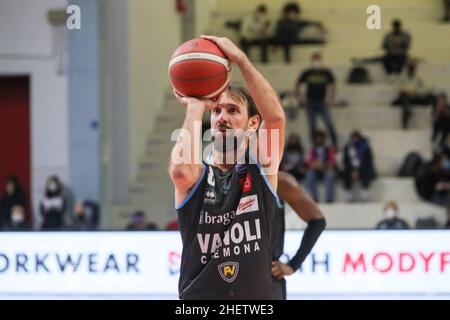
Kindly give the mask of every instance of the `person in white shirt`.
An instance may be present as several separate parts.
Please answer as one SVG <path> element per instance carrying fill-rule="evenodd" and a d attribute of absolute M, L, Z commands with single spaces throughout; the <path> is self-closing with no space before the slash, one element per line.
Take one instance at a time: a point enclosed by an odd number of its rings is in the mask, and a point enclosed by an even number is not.
<path fill-rule="evenodd" d="M 267 63 L 267 49 L 269 40 L 268 35 L 268 29 L 270 24 L 269 20 L 267 16 L 267 7 L 262 4 L 257 6 L 255 10 L 250 14 L 244 17 L 242 22 L 241 29 L 241 38 L 240 43 L 242 48 L 247 56 L 251 46 L 259 46 L 261 54 L 261 62 Z"/>

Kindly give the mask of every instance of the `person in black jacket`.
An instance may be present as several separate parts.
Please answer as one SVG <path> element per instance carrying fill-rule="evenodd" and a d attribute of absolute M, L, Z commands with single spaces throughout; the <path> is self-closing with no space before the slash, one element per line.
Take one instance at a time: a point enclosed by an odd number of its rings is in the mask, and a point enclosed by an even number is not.
<path fill-rule="evenodd" d="M 293 133 L 289 135 L 285 150 L 280 167 L 280 169 L 289 173 L 295 177 L 299 182 L 304 178 L 306 170 L 305 157 L 304 149 L 299 134 Z"/>
<path fill-rule="evenodd" d="M 45 191 L 44 197 L 40 203 L 40 213 L 43 218 L 43 222 L 41 228 L 43 230 L 54 230 L 61 229 L 64 223 L 63 218 L 66 210 L 67 202 L 63 192 L 63 185 L 58 176 L 50 176 L 47 181 Z"/>
<path fill-rule="evenodd" d="M 12 176 L 7 179 L 4 193 L 0 200 L 0 230 L 4 228 L 8 228 L 11 224 L 11 211 L 14 206 L 20 206 L 25 207 L 26 203 L 26 196 L 24 191 L 19 180 L 16 176 Z"/>
<path fill-rule="evenodd" d="M 373 154 L 368 139 L 362 136 L 362 135 L 357 129 L 351 133 L 349 141 L 344 150 L 343 165 L 343 169 L 344 187 L 347 193 L 347 201 L 354 201 L 358 199 L 355 191 L 352 188 L 355 182 L 360 182 L 362 186 L 363 190 L 362 189 L 360 200 L 364 201 L 368 201 L 368 189 L 371 182 L 376 176 L 373 163 Z"/>
<path fill-rule="evenodd" d="M 435 104 L 432 115 L 433 119 L 433 124 L 432 141 L 435 145 L 437 142 L 439 148 L 443 147 L 448 136 L 450 132 L 450 106 L 446 92 L 442 92 L 437 95 Z"/>
<path fill-rule="evenodd" d="M 383 211 L 384 219 L 379 222 L 376 227 L 376 229 L 380 230 L 384 230 L 391 229 L 389 230 L 406 229 L 410 229 L 410 228 L 407 222 L 403 219 L 399 218 L 398 213 L 399 212 L 397 204 L 393 201 L 389 201 L 385 206 Z"/>
<path fill-rule="evenodd" d="M 310 21 L 299 18 L 301 11 L 300 7 L 296 2 L 291 2 L 284 5 L 282 16 L 277 23 L 275 31 L 274 42 L 282 46 L 284 51 L 284 59 L 286 63 L 290 63 L 292 61 L 291 54 L 291 45 L 296 44 L 302 43 L 299 37 L 302 29 L 306 27 L 311 25 L 316 26 L 323 32 L 325 32 L 325 29 L 321 23 L 317 21 Z M 312 41 L 302 42 L 304 43 L 324 43 L 320 40 L 316 41 Z"/>

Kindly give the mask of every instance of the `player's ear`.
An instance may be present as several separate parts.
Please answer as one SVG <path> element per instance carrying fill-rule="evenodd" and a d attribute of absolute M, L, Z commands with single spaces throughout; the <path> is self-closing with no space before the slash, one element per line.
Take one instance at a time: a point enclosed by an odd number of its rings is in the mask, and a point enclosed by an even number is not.
<path fill-rule="evenodd" d="M 255 131 L 259 128 L 260 124 L 260 116 L 258 115 L 253 115 L 255 116 L 251 116 L 248 121 L 248 129 L 252 130 L 256 130 Z"/>

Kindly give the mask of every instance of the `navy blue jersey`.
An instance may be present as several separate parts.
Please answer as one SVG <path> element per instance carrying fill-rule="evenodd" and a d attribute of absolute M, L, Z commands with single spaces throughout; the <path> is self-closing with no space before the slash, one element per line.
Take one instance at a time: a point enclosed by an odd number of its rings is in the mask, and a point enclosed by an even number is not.
<path fill-rule="evenodd" d="M 283 201 L 281 206 L 276 206 L 275 211 L 272 221 L 272 234 L 271 238 L 272 254 L 272 260 L 278 260 L 284 252 L 284 246 L 285 224 L 285 209 Z"/>
<path fill-rule="evenodd" d="M 262 174 L 259 164 L 235 164 L 229 171 L 223 172 L 216 167 L 204 163 L 201 176 L 185 200 L 177 208 L 183 247 L 179 284 L 179 299 L 271 299 L 271 263 L 272 257 L 271 242 L 271 223 L 278 198 L 271 188 L 266 177 Z"/>

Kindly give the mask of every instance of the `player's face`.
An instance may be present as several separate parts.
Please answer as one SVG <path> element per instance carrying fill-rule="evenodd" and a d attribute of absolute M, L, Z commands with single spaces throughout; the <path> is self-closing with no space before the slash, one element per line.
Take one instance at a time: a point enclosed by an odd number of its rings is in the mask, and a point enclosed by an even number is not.
<path fill-rule="evenodd" d="M 243 103 L 232 98 L 226 93 L 224 93 L 219 102 L 211 111 L 211 128 L 215 143 L 219 142 L 223 142 L 227 150 L 236 148 L 236 140 L 240 141 L 240 138 L 244 138 L 246 132 L 249 128 L 249 120 L 247 106 Z"/>

